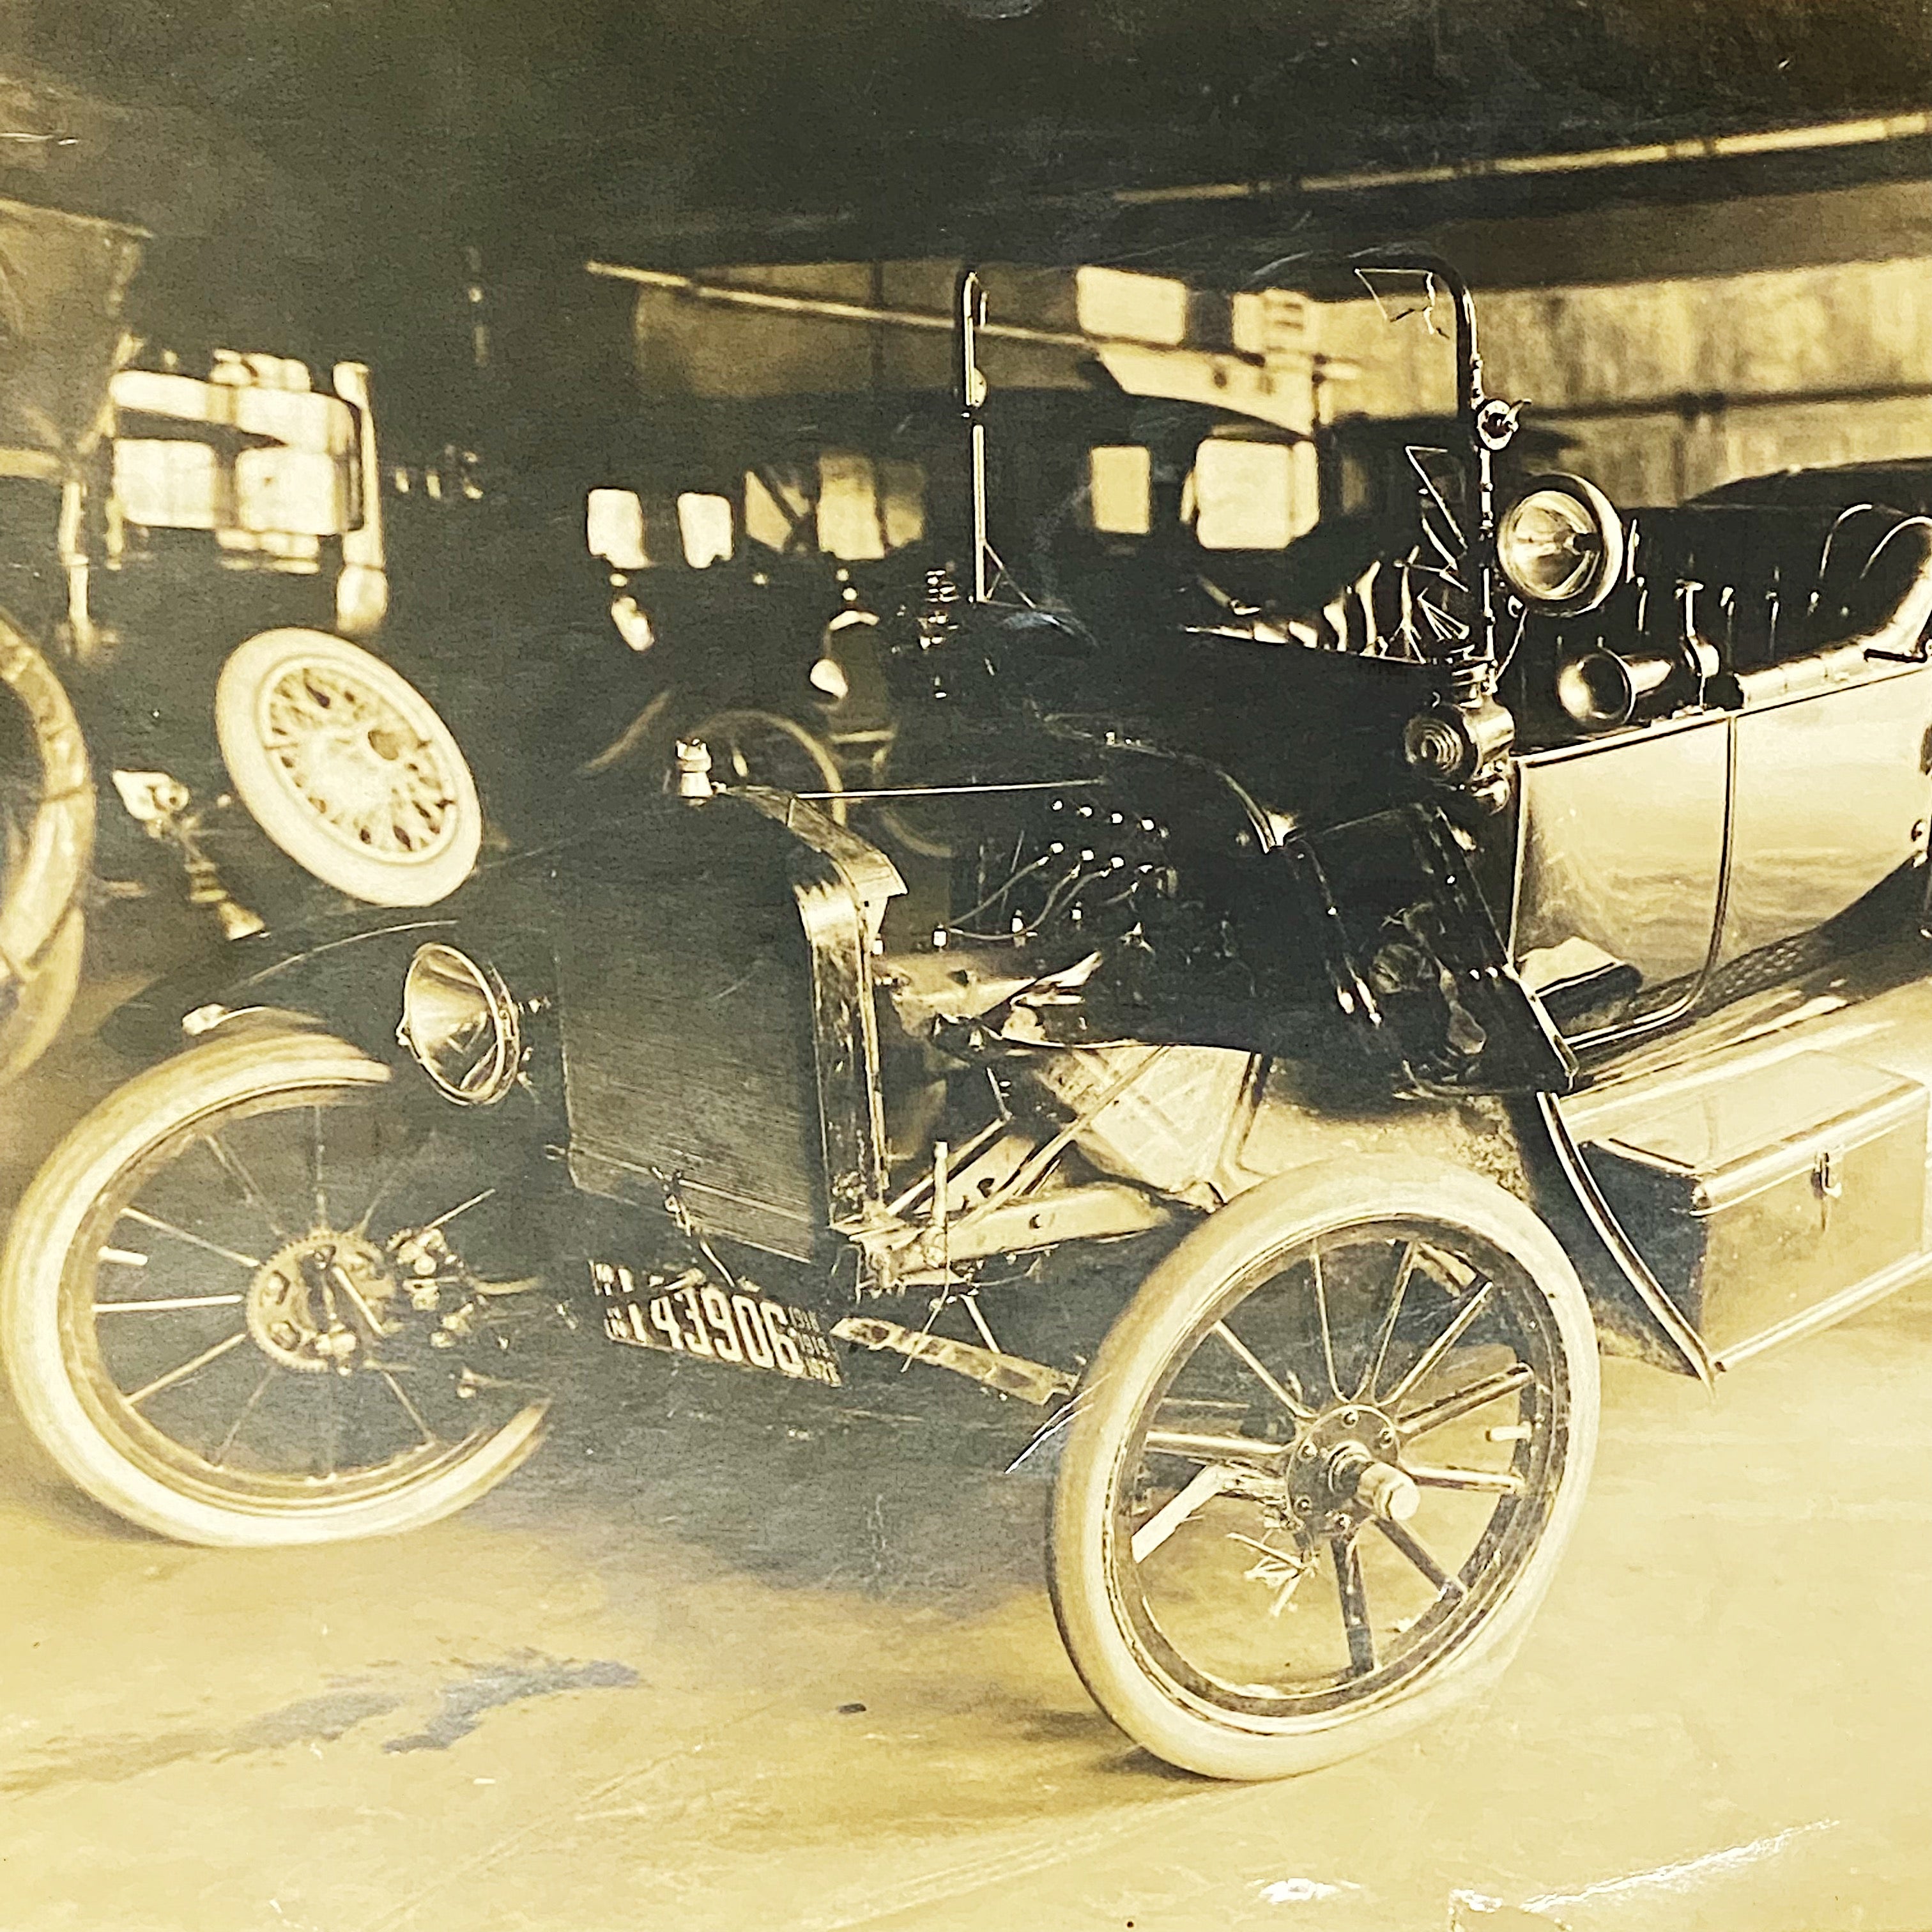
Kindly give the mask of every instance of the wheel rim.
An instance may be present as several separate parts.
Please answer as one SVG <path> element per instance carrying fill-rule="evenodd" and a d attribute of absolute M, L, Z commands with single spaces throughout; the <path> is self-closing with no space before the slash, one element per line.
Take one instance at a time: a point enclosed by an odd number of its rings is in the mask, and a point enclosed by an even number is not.
<path fill-rule="evenodd" d="M 844 787 L 838 766 L 829 748 L 805 728 L 779 714 L 742 710 L 716 714 L 694 728 L 690 736 L 703 741 L 712 753 L 713 777 L 724 784 L 760 784 L 796 793 L 842 793 Z M 845 823 L 847 808 L 843 799 L 836 796 L 822 801 L 822 808 L 838 823 Z"/>
<path fill-rule="evenodd" d="M 95 1205 L 70 1251 L 62 1282 L 61 1343 L 68 1381 L 95 1428 L 129 1463 L 178 1494 L 247 1514 L 292 1514 L 365 1502 L 412 1488 L 465 1461 L 542 1395 L 509 1346 L 542 1306 L 538 1277 L 516 1274 L 530 1238 L 506 1190 L 492 1185 L 461 1145 L 422 1124 L 382 1089 L 350 1082 L 296 1088 L 218 1107 L 170 1132 L 121 1173 Z"/>
<path fill-rule="evenodd" d="M 1566 1463 L 1570 1400 L 1565 1355 L 1554 1312 L 1520 1264 L 1492 1244 L 1443 1223 L 1408 1219 L 1364 1222 L 1274 1252 L 1231 1282 L 1165 1362 L 1124 1441 L 1108 1486 L 1107 1574 L 1117 1618 L 1143 1670 L 1174 1702 L 1219 1721 L 1285 1731 L 1358 1716 L 1400 1695 L 1472 1641 L 1508 1598 L 1542 1541 Z"/>
<path fill-rule="evenodd" d="M 428 865 L 453 848 L 463 825 L 460 782 L 442 746 L 394 698 L 343 664 L 298 658 L 264 682 L 257 696 L 257 728 L 274 770 L 292 800 L 312 817 L 318 830 L 347 853 L 370 856 L 396 864 Z"/>

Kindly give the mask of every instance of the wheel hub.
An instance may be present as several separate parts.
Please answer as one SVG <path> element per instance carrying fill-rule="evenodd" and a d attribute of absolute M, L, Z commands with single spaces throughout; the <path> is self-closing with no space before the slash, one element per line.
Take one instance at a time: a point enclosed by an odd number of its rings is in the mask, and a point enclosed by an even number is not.
<path fill-rule="evenodd" d="M 392 1330 L 384 1311 L 398 1289 L 380 1250 L 356 1233 L 319 1228 L 287 1243 L 262 1265 L 248 1291 L 244 1310 L 250 1336 L 267 1356 L 284 1367 L 306 1373 L 351 1373 L 376 1336 Z"/>
<path fill-rule="evenodd" d="M 393 795 L 398 752 L 382 750 L 382 736 L 377 731 L 364 731 L 351 738 L 319 740 L 305 748 L 304 778 L 315 794 L 357 817 L 381 808 Z"/>
<path fill-rule="evenodd" d="M 433 747 L 382 694 L 347 679 L 298 668 L 278 680 L 268 691 L 268 738 L 291 784 L 323 824 L 355 846 L 420 857 L 448 830 L 448 784 Z"/>
<path fill-rule="evenodd" d="M 1420 1498 L 1416 1484 L 1399 1466 L 1400 1437 L 1392 1418 L 1371 1405 L 1342 1403 L 1331 1408 L 1304 1425 L 1295 1439 L 1287 1465 L 1288 1502 L 1298 1522 L 1312 1532 L 1348 1533 L 1372 1516 L 1391 1522 L 1405 1522 L 1414 1514 Z"/>

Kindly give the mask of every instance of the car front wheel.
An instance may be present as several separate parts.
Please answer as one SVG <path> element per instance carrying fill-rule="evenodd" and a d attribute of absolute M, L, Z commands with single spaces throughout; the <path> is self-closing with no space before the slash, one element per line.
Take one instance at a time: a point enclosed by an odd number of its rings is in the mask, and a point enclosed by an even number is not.
<path fill-rule="evenodd" d="M 1594 1329 L 1586 1300 L 1558 1244 L 1526 1207 L 1490 1183 L 1446 1167 L 1388 1159 L 1313 1167 L 1271 1180 L 1203 1223 L 1150 1276 L 1099 1350 L 1070 1409 L 1052 1520 L 1048 1576 L 1070 1655 L 1101 1708 L 1142 1746 L 1177 1766 L 1214 1777 L 1258 1780 L 1311 1771 L 1402 1734 L 1492 1681 L 1514 1653 L 1552 1573 L 1582 1499 L 1596 1435 L 1599 1390 Z"/>
<path fill-rule="evenodd" d="M 538 1330 L 552 1318 L 525 1203 L 476 1130 L 404 1103 L 382 1064 L 324 1034 L 280 1030 L 206 1044 L 138 1076 L 102 1102 L 58 1148 L 22 1200 L 0 1270 L 0 1342 L 18 1406 L 35 1437 L 72 1480 L 104 1506 L 154 1532 L 193 1544 L 254 1546 L 327 1540 L 410 1529 L 463 1508 L 512 1471 L 537 1444 L 544 1416 Z"/>

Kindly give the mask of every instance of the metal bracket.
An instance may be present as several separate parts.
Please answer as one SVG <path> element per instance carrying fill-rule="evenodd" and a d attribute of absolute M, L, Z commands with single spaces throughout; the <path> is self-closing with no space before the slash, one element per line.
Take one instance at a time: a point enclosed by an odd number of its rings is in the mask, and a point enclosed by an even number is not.
<path fill-rule="evenodd" d="M 953 1371 L 993 1390 L 1042 1406 L 1070 1394 L 1077 1379 L 1072 1373 L 1022 1358 L 926 1331 L 916 1331 L 882 1318 L 849 1316 L 835 1324 L 832 1333 L 840 1339 L 869 1349 L 889 1351 Z"/>

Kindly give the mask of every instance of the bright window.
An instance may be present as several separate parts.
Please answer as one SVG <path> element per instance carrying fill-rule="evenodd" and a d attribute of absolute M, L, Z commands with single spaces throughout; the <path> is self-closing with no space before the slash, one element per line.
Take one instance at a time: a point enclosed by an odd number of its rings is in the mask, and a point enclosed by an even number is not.
<path fill-rule="evenodd" d="M 1211 550 L 1281 550 L 1315 526 L 1319 514 L 1316 454 L 1312 443 L 1285 444 L 1210 438 L 1198 446 L 1190 490 L 1196 538 L 1202 548 Z"/>
<path fill-rule="evenodd" d="M 644 568 L 650 562 L 646 541 L 646 524 L 642 501 L 634 492 L 616 488 L 598 488 L 590 490 L 586 502 L 586 526 L 587 546 L 591 556 L 603 560 L 616 569 L 626 571 Z"/>
<path fill-rule="evenodd" d="M 1110 534 L 1145 536 L 1151 528 L 1151 460 L 1150 450 L 1139 445 L 1096 446 L 1089 451 L 1089 501 L 1091 524 L 1096 530 Z"/>
<path fill-rule="evenodd" d="M 676 503 L 682 544 L 687 562 L 694 568 L 703 568 L 732 556 L 734 542 L 734 518 L 731 500 L 723 496 L 688 492 L 680 495 Z"/>

